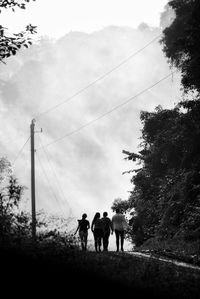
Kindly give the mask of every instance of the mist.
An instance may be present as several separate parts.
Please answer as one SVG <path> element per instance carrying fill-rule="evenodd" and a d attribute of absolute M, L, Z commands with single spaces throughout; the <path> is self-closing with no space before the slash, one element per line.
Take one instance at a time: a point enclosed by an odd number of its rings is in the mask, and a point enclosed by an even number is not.
<path fill-rule="evenodd" d="M 106 210 L 111 214 L 110 208 L 115 198 L 127 199 L 133 187 L 130 181 L 132 174 L 121 175 L 125 171 L 138 166 L 130 162 L 125 161 L 121 150 L 138 151 L 141 140 L 141 132 L 140 111 L 145 110 L 152 111 L 156 106 L 161 105 L 165 108 L 172 108 L 177 103 L 181 93 L 180 88 L 180 74 L 175 74 L 131 101 L 127 104 L 77 132 L 67 137 L 66 135 L 105 113 L 153 84 L 171 72 L 163 53 L 159 39 L 107 76 L 68 101 L 71 96 L 113 68 L 130 55 L 146 45 L 150 41 L 161 33 L 161 29 L 141 26 L 137 29 L 112 26 L 89 34 L 78 32 L 71 32 L 56 41 L 45 36 L 28 49 L 22 50 L 15 56 L 8 59 L 6 65 L 2 65 L 0 71 L 0 110 L 2 127 L 0 140 L 1 146 L 1 156 L 6 156 L 12 162 L 30 134 L 30 123 L 34 117 L 36 121 L 36 132 L 35 136 L 36 150 L 36 207 L 50 213 L 59 213 L 66 216 L 72 215 L 79 218 L 85 211 L 90 221 L 97 210 L 102 213 Z M 30 146 L 28 141 L 22 152 L 13 165 L 15 175 L 27 189 L 24 195 L 25 208 L 30 209 Z"/>

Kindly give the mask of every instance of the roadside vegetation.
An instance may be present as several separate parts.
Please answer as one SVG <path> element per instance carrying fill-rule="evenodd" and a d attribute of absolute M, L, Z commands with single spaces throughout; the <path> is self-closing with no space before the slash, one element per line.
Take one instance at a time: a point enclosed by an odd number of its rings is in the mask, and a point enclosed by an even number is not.
<path fill-rule="evenodd" d="M 172 68 L 178 70 L 182 76 L 182 85 L 183 95 L 175 105 L 173 109 L 165 109 L 160 106 L 156 107 L 154 111 L 142 111 L 140 116 L 143 127 L 139 152 L 135 153 L 124 150 L 125 159 L 133 161 L 135 168 L 130 170 L 133 174 L 132 181 L 133 187 L 130 197 L 126 200 L 119 202 L 115 201 L 113 205 L 120 205 L 127 214 L 132 212 L 131 227 L 129 235 L 138 250 L 146 250 L 199 264 L 200 258 L 200 117 L 200 80 L 199 69 L 200 57 L 199 53 L 200 45 L 200 29 L 199 25 L 200 9 L 200 1 L 181 1 L 175 0 L 168 3 L 169 7 L 175 11 L 175 17 L 171 25 L 164 29 L 161 41 L 164 53 Z M 169 9 L 166 6 L 166 14 Z"/>
<path fill-rule="evenodd" d="M 200 62 L 200 28 L 199 24 L 200 12 L 200 2 L 196 0 L 172 0 L 168 4 L 175 12 L 176 17 L 170 26 L 163 31 L 163 37 L 161 41 L 165 55 L 171 65 L 179 70 L 182 75 L 183 96 L 173 109 L 164 109 L 159 105 L 153 112 L 141 111 L 142 133 L 139 153 L 134 153 L 124 150 L 125 159 L 133 161 L 135 168 L 129 171 L 134 173 L 131 182 L 133 187 L 130 197 L 126 200 L 116 199 L 112 205 L 113 210 L 118 207 L 130 215 L 128 237 L 135 246 L 135 250 L 176 259 L 200 265 L 200 117 L 200 70 L 198 66 Z M 17 282 L 16 286 L 23 280 L 29 285 L 28 277 L 31 273 L 31 268 L 36 270 L 38 279 L 48 278 L 49 290 L 58 287 L 57 292 L 59 292 L 59 283 L 67 281 L 66 293 L 75 292 L 84 292 L 85 283 L 94 285 L 97 293 L 105 292 L 104 282 L 116 295 L 119 290 L 131 291 L 132 295 L 146 293 L 163 298 L 177 298 L 180 294 L 182 298 L 198 298 L 200 287 L 199 281 L 200 277 L 199 271 L 181 268 L 174 265 L 151 259 L 142 259 L 127 254 L 84 252 L 80 251 L 78 240 L 67 228 L 68 218 L 63 232 L 56 227 L 49 229 L 48 221 L 52 222 L 52 218 L 37 216 L 37 226 L 38 234 L 36 243 L 32 242 L 31 231 L 31 215 L 19 208 L 23 195 L 24 188 L 13 175 L 11 164 L 4 156 L 0 160 L 0 242 L 1 270 L 5 278 L 12 273 L 20 273 L 19 278 L 16 274 L 12 280 L 13 285 Z M 10 55 L 15 55 L 17 50 L 22 46 L 28 46 L 30 40 L 22 33 L 11 39 L 5 35 L 5 28 L 0 26 L 2 40 L 0 46 L 1 50 L 0 61 L 4 62 Z M 16 1 L 3 1 L 6 9 L 18 6 Z M 28 34 L 35 32 L 35 27 L 27 27 Z M 72 284 L 77 281 L 79 289 L 73 288 Z"/>

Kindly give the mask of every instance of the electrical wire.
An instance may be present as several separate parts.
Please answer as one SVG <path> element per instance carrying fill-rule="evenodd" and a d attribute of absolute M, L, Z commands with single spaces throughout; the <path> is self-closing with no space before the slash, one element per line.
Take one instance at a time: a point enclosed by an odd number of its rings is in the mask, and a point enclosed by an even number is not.
<path fill-rule="evenodd" d="M 89 88 L 96 84 L 96 83 L 100 81 L 119 68 L 145 49 L 150 45 L 160 38 L 162 34 L 160 34 L 154 38 L 144 46 L 123 60 L 118 64 L 114 67 L 102 75 L 100 76 L 89 84 L 84 87 L 63 101 L 40 113 L 33 118 L 37 119 L 43 115 L 48 113 L 53 110 L 58 108 L 60 106 L 68 102 L 79 95 L 85 91 Z"/>
<path fill-rule="evenodd" d="M 143 94 L 171 76 L 172 75 L 171 71 L 170 73 L 150 86 L 142 90 L 142 91 L 135 95 L 129 98 L 120 104 L 116 106 L 113 107 L 113 108 L 102 114 L 96 118 L 84 124 L 75 130 L 68 133 L 59 138 L 58 138 L 47 144 L 46 144 L 36 150 L 40 150 L 42 148 L 48 147 L 49 146 L 55 143 L 60 141 L 65 138 L 77 133 L 86 127 L 87 127 L 93 124 L 103 118 L 110 114 L 116 110 L 119 109 L 133 100 Z M 172 72 L 175 73 L 175 72 L 176 71 Z"/>
<path fill-rule="evenodd" d="M 45 170 L 45 169 L 42 164 L 38 154 L 37 153 L 36 151 L 36 156 L 39 163 L 42 171 L 44 175 L 45 176 L 47 181 L 49 185 L 49 187 L 53 195 L 53 196 L 57 202 L 57 204 L 58 204 L 63 215 L 64 215 L 63 210 L 60 204 L 60 202 L 57 197 L 52 187 L 49 179 Z"/>
<path fill-rule="evenodd" d="M 63 198 L 65 198 L 65 200 L 69 208 L 69 217 L 73 216 L 72 215 L 72 210 L 70 205 L 67 199 L 66 198 L 66 197 L 60 183 L 54 167 L 53 166 L 50 160 L 50 155 L 47 150 L 48 149 L 46 149 L 42 147 L 43 148 L 43 151 L 47 159 L 49 165 L 52 171 L 55 178 L 56 183 L 57 181 L 58 188 L 62 194 Z M 42 146 L 43 146 L 43 143 L 39 134 L 39 141 L 41 145 Z"/>
<path fill-rule="evenodd" d="M 17 160 L 21 154 L 23 150 L 30 138 L 30 135 L 19 151 L 12 163 L 14 166 L 14 164 Z"/>

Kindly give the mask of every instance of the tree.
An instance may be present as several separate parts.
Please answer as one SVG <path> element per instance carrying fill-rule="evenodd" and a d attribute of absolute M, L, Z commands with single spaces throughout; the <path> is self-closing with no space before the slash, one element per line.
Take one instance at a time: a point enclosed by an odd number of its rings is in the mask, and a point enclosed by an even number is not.
<path fill-rule="evenodd" d="M 200 56 L 199 52 L 200 46 L 200 25 L 199 21 L 200 17 L 200 4 L 199 0 L 173 0 L 168 3 L 169 7 L 173 9 L 176 16 L 172 24 L 163 31 L 164 35 L 162 39 L 164 53 L 169 60 L 171 64 L 178 68 L 181 72 L 182 76 L 182 84 L 186 92 L 191 90 L 195 90 L 200 91 L 200 71 L 199 67 L 200 61 Z"/>
<path fill-rule="evenodd" d="M 129 206 L 134 207 L 143 225 L 144 239 L 145 240 L 158 235 L 164 238 L 168 238 L 182 233 L 186 235 L 191 234 L 200 237 L 197 232 L 199 228 L 200 216 L 199 212 L 200 206 L 200 159 L 199 155 L 200 149 L 200 124 L 199 120 L 200 102 L 197 98 L 195 101 L 181 102 L 178 106 L 173 109 L 163 109 L 160 107 L 156 108 L 154 112 L 141 112 L 141 119 L 143 124 L 141 149 L 138 154 L 131 153 L 124 151 L 128 159 L 133 161 L 139 160 L 142 166 L 133 177 L 132 181 L 134 188 L 129 200 Z"/>
<path fill-rule="evenodd" d="M 138 161 L 141 167 L 137 169 L 129 171 L 134 173 L 131 181 L 134 186 L 130 198 L 128 199 L 129 207 L 133 207 L 137 213 L 137 217 L 133 220 L 132 231 L 133 240 L 138 241 L 137 234 L 138 222 L 142 228 L 143 238 L 139 240 L 139 244 L 143 241 L 153 237 L 157 237 L 165 239 L 173 238 L 178 236 L 186 240 L 195 240 L 200 239 L 200 231 L 199 227 L 200 219 L 200 155 L 200 120 L 199 116 L 200 112 L 200 99 L 199 95 L 200 87 L 200 71 L 198 66 L 200 62 L 200 25 L 199 21 L 200 17 L 200 2 L 197 0 L 173 0 L 168 3 L 161 17 L 162 27 L 164 27 L 162 42 L 164 52 L 170 63 L 181 71 L 182 77 L 182 83 L 184 90 L 184 95 L 193 90 L 193 99 L 180 101 L 174 109 L 164 109 L 160 106 L 156 107 L 154 112 L 142 111 L 140 117 L 143 125 L 142 134 L 142 140 L 139 153 L 132 153 L 127 151 L 123 151 L 127 159 L 134 162 Z M 169 18 L 172 13 L 172 8 L 174 12 L 173 21 Z M 172 21 L 171 25 L 168 21 Z"/>
<path fill-rule="evenodd" d="M 0 184 L 2 184 L 3 180 L 9 175 L 12 173 L 11 164 L 6 157 L 1 157 L 0 160 Z"/>
<path fill-rule="evenodd" d="M 2 25 L 0 25 L 0 62 L 6 63 L 4 61 L 4 60 L 12 55 L 15 55 L 17 52 L 22 46 L 27 48 L 32 44 L 31 40 L 30 35 L 36 33 L 36 26 L 33 26 L 30 24 L 26 26 L 25 30 L 18 33 L 14 33 L 11 35 L 7 35 L 7 28 Z M 2 11 L 2 9 L 12 9 L 13 13 L 15 11 L 15 7 L 17 7 L 21 9 L 25 9 L 26 8 L 26 4 L 31 1 L 31 0 L 23 0 L 19 1 L 11 0 L 0 0 L 0 14 Z"/>
<path fill-rule="evenodd" d="M 119 210 L 126 213 L 129 208 L 129 202 L 121 199 L 122 198 L 116 198 L 113 203 L 111 208 L 113 211 L 113 212 L 117 210 L 115 209 L 121 209 Z"/>
<path fill-rule="evenodd" d="M 138 30 L 142 31 L 149 30 L 149 28 L 148 24 L 147 24 L 144 22 L 143 22 L 139 24 L 138 29 Z"/>
<path fill-rule="evenodd" d="M 1 241 L 11 236 L 12 232 L 21 220 L 18 213 L 17 212 L 16 208 L 18 207 L 20 199 L 24 189 L 24 187 L 18 184 L 17 179 L 10 175 L 8 183 L 5 187 L 1 187 L 0 194 L 0 237 Z"/>

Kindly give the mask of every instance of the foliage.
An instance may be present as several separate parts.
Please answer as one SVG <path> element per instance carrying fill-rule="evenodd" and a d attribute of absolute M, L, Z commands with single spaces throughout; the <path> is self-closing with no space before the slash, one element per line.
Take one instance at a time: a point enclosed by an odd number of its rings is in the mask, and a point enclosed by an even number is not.
<path fill-rule="evenodd" d="M 134 244 L 137 247 L 143 244 L 144 240 L 144 236 L 143 223 L 142 218 L 137 214 L 131 218 L 129 222 L 129 226 L 130 228 L 128 234 L 129 232 L 129 238 Z"/>
<path fill-rule="evenodd" d="M 199 240 L 194 240 L 189 242 L 183 239 L 178 236 L 178 237 L 173 238 L 165 240 L 161 239 L 162 238 L 157 237 L 150 239 L 141 246 L 140 245 L 139 251 L 145 253 L 150 254 L 150 253 L 157 256 L 159 255 L 178 260 L 186 262 L 191 264 L 200 265 L 200 244 Z"/>
<path fill-rule="evenodd" d="M 12 176 L 10 176 L 8 184 L 4 187 L 1 188 L 0 193 L 0 235 L 1 241 L 5 239 L 9 239 L 12 235 L 19 235 L 24 230 L 24 226 L 27 224 L 28 220 L 28 216 L 22 212 L 20 213 L 17 212 L 17 207 L 18 209 L 20 199 L 24 189 L 23 185 L 19 185 L 17 179 Z"/>
<path fill-rule="evenodd" d="M 200 56 L 199 52 L 200 44 L 200 25 L 199 21 L 200 17 L 200 4 L 199 0 L 173 0 L 168 3 L 169 7 L 174 10 L 176 16 L 172 24 L 163 31 L 164 35 L 162 40 L 164 53 L 171 63 L 181 71 L 182 75 L 182 83 L 185 91 L 196 89 L 199 93 L 200 89 L 200 70 L 198 66 L 200 63 Z"/>
<path fill-rule="evenodd" d="M 26 248 L 26 246 L 32 244 L 31 229 L 32 219 L 30 213 L 20 209 L 20 204 L 25 187 L 19 184 L 17 179 L 12 176 L 11 163 L 3 156 L 0 160 L 0 247 L 15 247 Z M 66 219 L 57 215 L 49 215 L 39 210 L 36 215 L 37 223 L 36 221 L 37 231 L 37 246 L 45 248 L 50 247 L 56 250 L 63 250 L 66 248 L 73 248 L 78 247 L 78 241 L 69 231 L 73 224 L 73 218 Z"/>
<path fill-rule="evenodd" d="M 8 183 L 6 186 L 1 188 L 0 193 L 0 247 L 15 247 L 26 248 L 32 244 L 31 229 L 31 216 L 29 212 L 21 211 L 20 212 L 19 205 L 23 191 L 25 187 L 19 185 L 17 180 L 10 175 Z M 74 248 L 78 248 L 78 239 L 72 234 L 67 231 L 67 226 L 71 219 L 63 219 L 53 215 L 49 216 L 43 212 L 39 212 L 37 215 L 37 224 L 36 222 L 37 230 L 37 248 L 43 248 L 45 252 L 48 250 L 61 251 L 66 250 L 66 248 L 72 249 Z M 58 226 L 58 220 L 63 224 L 62 226 Z M 53 224 L 48 221 L 54 220 Z"/>
<path fill-rule="evenodd" d="M 27 48 L 32 44 L 31 39 L 29 36 L 35 33 L 36 33 L 36 26 L 33 26 L 30 24 L 26 26 L 25 30 L 18 33 L 13 33 L 12 35 L 8 35 L 7 32 L 7 28 L 2 25 L 0 25 L 0 62 L 4 62 L 4 60 L 12 55 L 15 55 L 16 53 L 22 46 Z M 30 2 L 30 0 L 23 0 L 19 1 L 11 0 L 0 0 L 0 7 L 4 9 L 12 9 L 12 11 L 15 11 L 15 7 L 17 7 L 21 9 L 25 9 L 26 7 L 26 3 Z M 0 14 L 2 11 L 2 9 L 0 9 Z M 36 0 L 31 0 L 34 1 Z"/>
<path fill-rule="evenodd" d="M 5 8 L 5 9 L 10 8 L 14 11 L 15 9 L 13 8 L 17 7 L 23 9 L 27 8 L 26 7 L 26 3 L 28 3 L 31 1 L 29 0 L 17 0 L 19 1 L 11 0 L 0 0 L 0 7 Z M 2 10 L 0 8 L 0 14 Z M 34 1 L 36 0 L 31 0 Z"/>
<path fill-rule="evenodd" d="M 5 177 L 6 179 L 9 174 L 10 176 L 12 172 L 11 165 L 7 158 L 5 157 L 1 157 L 0 160 L 0 184 L 4 181 Z"/>
<path fill-rule="evenodd" d="M 139 217 L 136 221 L 141 223 L 142 229 L 135 227 L 132 231 L 133 235 L 136 239 L 136 243 L 140 243 L 137 237 L 141 238 L 140 230 L 145 240 L 155 236 L 159 236 L 165 239 L 180 235 L 185 239 L 195 240 L 200 238 L 200 232 L 199 228 L 200 218 L 200 158 L 199 154 L 200 150 L 200 123 L 199 119 L 200 105 L 199 99 L 191 101 L 181 102 L 173 109 L 164 109 L 157 107 L 154 112 L 141 112 L 141 119 L 143 124 L 141 149 L 137 155 L 133 153 L 125 152 L 127 158 L 133 161 L 139 160 L 142 164 L 142 168 L 133 176 L 132 181 L 134 187 L 129 200 L 129 208 L 134 207 Z"/>
<path fill-rule="evenodd" d="M 79 247 L 79 241 L 77 237 L 72 234 L 70 234 L 66 232 L 60 232 L 59 230 L 55 229 L 54 230 L 46 231 L 38 234 L 38 240 L 37 238 L 38 244 L 38 246 L 44 249 L 46 248 L 46 249 L 50 247 L 57 251 L 57 252 L 68 249 L 78 249 Z"/>
<path fill-rule="evenodd" d="M 200 86 L 200 71 L 198 67 L 200 60 L 199 50 L 200 48 L 200 2 L 196 0 L 171 0 L 168 4 L 161 18 L 168 22 L 163 25 L 164 29 L 162 42 L 164 52 L 170 63 L 180 70 L 182 75 L 182 84 L 184 88 L 184 95 L 191 91 L 193 92 L 192 99 L 180 101 L 174 109 L 164 109 L 160 106 L 156 107 L 154 112 L 142 111 L 140 117 L 143 125 L 142 134 L 142 140 L 139 153 L 132 153 L 127 151 L 123 151 L 127 160 L 140 163 L 140 168 L 129 171 L 134 173 L 131 181 L 134 187 L 128 200 L 130 206 L 136 210 L 137 215 L 132 221 L 132 240 L 138 246 L 142 244 L 142 241 L 153 240 L 158 237 L 161 240 L 169 240 L 179 238 L 185 242 L 199 242 L 200 238 L 200 159 L 200 100 L 199 96 Z M 175 13 L 175 18 L 173 15 L 173 21 L 170 25 L 168 21 L 171 14 L 171 8 Z"/>
<path fill-rule="evenodd" d="M 122 198 L 116 198 L 113 203 L 111 208 L 113 212 L 116 211 L 117 207 L 120 211 L 125 212 L 129 209 L 129 202 L 121 199 Z"/>

